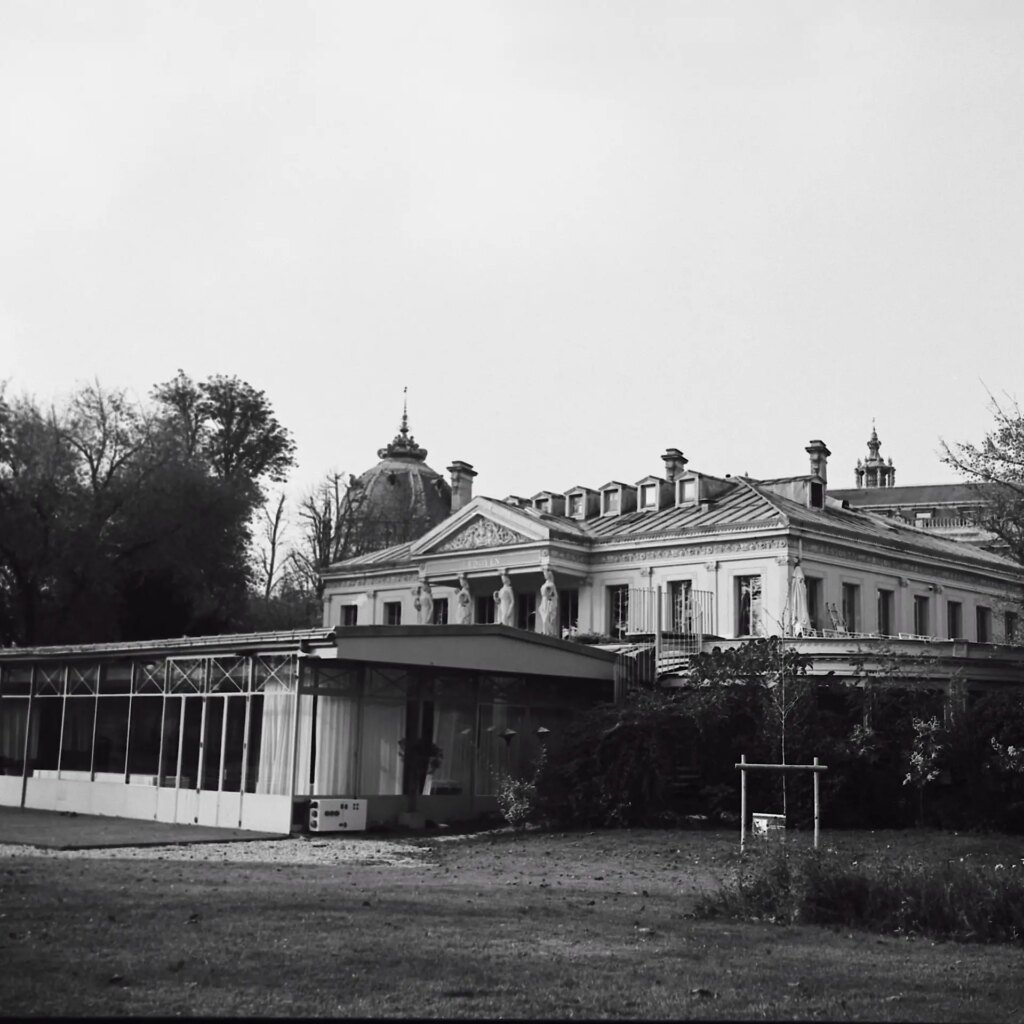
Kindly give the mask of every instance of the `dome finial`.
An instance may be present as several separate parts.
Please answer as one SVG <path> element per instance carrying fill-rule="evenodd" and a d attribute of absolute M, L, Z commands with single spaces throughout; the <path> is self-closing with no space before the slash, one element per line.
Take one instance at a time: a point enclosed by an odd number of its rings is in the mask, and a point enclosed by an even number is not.
<path fill-rule="evenodd" d="M 407 405 L 407 385 L 403 389 L 403 412 L 399 431 L 388 446 L 378 450 L 378 457 L 382 459 L 387 458 L 406 458 L 421 461 L 426 459 L 427 451 L 416 444 L 415 439 L 409 432 Z"/>

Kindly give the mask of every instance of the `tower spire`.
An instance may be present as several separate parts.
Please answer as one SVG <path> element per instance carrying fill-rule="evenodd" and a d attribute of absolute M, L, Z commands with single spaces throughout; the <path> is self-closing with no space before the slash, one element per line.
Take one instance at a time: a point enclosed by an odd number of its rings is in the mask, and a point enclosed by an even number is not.
<path fill-rule="evenodd" d="M 389 458 L 403 458 L 421 461 L 426 459 L 427 450 L 418 446 L 410 432 L 408 422 L 407 396 L 408 388 L 403 386 L 403 411 L 399 431 L 388 445 L 378 450 L 378 457 L 382 459 Z"/>

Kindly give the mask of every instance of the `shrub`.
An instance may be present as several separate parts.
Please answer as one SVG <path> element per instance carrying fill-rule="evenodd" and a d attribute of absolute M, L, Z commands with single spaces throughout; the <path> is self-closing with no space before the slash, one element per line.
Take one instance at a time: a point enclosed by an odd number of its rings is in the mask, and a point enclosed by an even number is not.
<path fill-rule="evenodd" d="M 535 780 L 506 776 L 499 781 L 496 797 L 499 808 L 506 821 L 516 829 L 521 829 L 536 818 L 537 810 L 536 802 L 537 790 Z"/>
<path fill-rule="evenodd" d="M 883 933 L 916 934 L 963 941 L 1024 943 L 1024 864 L 991 867 L 953 860 L 943 865 L 887 862 L 871 866 L 845 861 L 835 852 L 793 852 L 779 846 L 747 856 L 735 879 L 699 902 L 696 913 L 702 917 L 722 916 L 790 923 L 799 922 L 861 928 Z"/>

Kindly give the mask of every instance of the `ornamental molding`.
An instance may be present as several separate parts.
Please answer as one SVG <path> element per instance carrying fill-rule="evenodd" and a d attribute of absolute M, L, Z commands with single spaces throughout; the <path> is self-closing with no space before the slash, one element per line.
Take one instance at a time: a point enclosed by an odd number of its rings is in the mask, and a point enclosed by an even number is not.
<path fill-rule="evenodd" d="M 659 562 L 682 558 L 693 558 L 724 554 L 742 554 L 774 551 L 787 548 L 789 544 L 788 538 L 768 538 L 759 540 L 723 542 L 706 544 L 699 544 L 670 548 L 659 548 L 647 551 L 631 551 L 597 554 L 592 558 L 595 564 L 624 563 L 640 561 L 648 561 Z"/>
<path fill-rule="evenodd" d="M 450 537 L 431 552 L 442 553 L 512 545 L 533 542 L 533 539 L 488 519 L 481 517 L 474 520 L 467 526 Z"/>
<path fill-rule="evenodd" d="M 336 581 L 332 581 L 330 589 L 350 589 L 374 587 L 385 584 L 406 583 L 415 583 L 418 579 L 417 573 L 407 573 L 367 576 L 363 576 Z"/>
<path fill-rule="evenodd" d="M 943 567 L 931 566 L 900 557 L 886 556 L 826 543 L 803 540 L 803 551 L 878 567 L 887 575 L 901 577 L 905 575 L 919 579 L 924 576 L 959 582 L 977 589 L 979 576 L 988 584 L 988 589 L 1006 591 L 1013 588 L 1014 584 L 994 580 L 989 572 L 982 568 L 968 571 L 959 571 Z M 910 585 L 902 577 L 899 581 L 901 586 Z"/>

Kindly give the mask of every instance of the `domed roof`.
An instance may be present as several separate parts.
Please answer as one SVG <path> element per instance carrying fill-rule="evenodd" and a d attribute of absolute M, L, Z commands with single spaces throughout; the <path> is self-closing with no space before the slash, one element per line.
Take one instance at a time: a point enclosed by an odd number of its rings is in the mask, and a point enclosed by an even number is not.
<path fill-rule="evenodd" d="M 426 463 L 427 450 L 418 446 L 408 427 L 407 408 L 403 408 L 400 430 L 389 444 L 377 451 L 380 461 L 353 481 L 348 499 L 355 526 L 351 554 L 375 550 L 417 538 L 447 517 L 451 510 L 451 489 L 447 481 Z"/>

